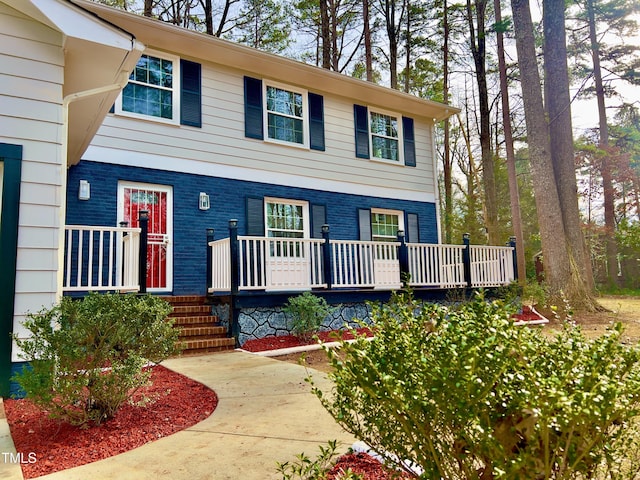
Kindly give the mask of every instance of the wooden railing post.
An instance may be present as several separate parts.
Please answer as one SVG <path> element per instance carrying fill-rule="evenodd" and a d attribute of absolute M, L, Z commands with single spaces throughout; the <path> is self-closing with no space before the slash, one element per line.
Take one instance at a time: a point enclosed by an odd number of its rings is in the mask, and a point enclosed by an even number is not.
<path fill-rule="evenodd" d="M 148 241 L 148 227 L 149 213 L 146 209 L 139 211 L 139 225 L 141 229 L 140 235 L 139 252 L 139 279 L 140 293 L 147 293 L 147 263 Z"/>
<path fill-rule="evenodd" d="M 397 230 L 397 239 L 400 244 L 399 248 L 398 257 L 400 272 L 400 280 L 406 288 L 410 280 L 409 260 L 408 249 L 405 239 L 405 232 L 402 230 Z"/>
<path fill-rule="evenodd" d="M 511 235 L 508 245 L 513 248 L 512 255 L 513 268 L 514 276 L 514 281 L 517 281 L 519 277 L 518 267 L 517 260 L 517 246 L 516 237 Z"/>
<path fill-rule="evenodd" d="M 330 232 L 330 227 L 327 223 L 321 226 L 322 236 L 324 240 L 323 249 L 323 255 L 322 259 L 323 263 L 323 269 L 324 283 L 326 283 L 328 289 L 332 289 L 332 277 L 333 275 L 331 257 Z"/>
<path fill-rule="evenodd" d="M 238 234 L 238 219 L 231 219 L 229 223 L 230 251 L 231 283 L 231 294 L 236 295 L 239 290 L 239 257 Z"/>
<path fill-rule="evenodd" d="M 206 264 L 207 262 L 206 271 L 206 277 L 207 293 L 213 287 L 212 281 L 213 270 L 212 261 L 212 248 L 209 244 L 215 240 L 215 230 L 212 228 L 206 228 Z"/>
<path fill-rule="evenodd" d="M 471 287 L 472 283 L 471 276 L 471 266 L 470 243 L 470 234 L 466 232 L 463 236 L 463 243 L 465 247 L 463 251 L 464 278 L 467 285 L 467 287 Z"/>

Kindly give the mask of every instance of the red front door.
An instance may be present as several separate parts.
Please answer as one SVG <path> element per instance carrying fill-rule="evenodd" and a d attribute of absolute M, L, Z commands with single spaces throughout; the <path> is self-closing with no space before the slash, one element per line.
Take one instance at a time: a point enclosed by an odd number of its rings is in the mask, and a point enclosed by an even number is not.
<path fill-rule="evenodd" d="M 121 213 L 119 217 L 133 227 L 139 227 L 139 213 L 144 210 L 148 211 L 149 219 L 148 228 L 147 281 L 147 289 L 151 291 L 169 290 L 172 288 L 171 281 L 171 212 L 172 194 L 171 187 L 139 184 L 126 184 L 122 183 L 119 187 L 119 193 L 121 209 Z"/>

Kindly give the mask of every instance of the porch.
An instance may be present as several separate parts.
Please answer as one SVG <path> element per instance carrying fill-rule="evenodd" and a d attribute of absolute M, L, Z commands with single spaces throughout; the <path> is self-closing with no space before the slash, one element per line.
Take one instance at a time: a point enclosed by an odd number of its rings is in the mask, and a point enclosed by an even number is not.
<path fill-rule="evenodd" d="M 215 241 L 213 229 L 207 229 L 207 278 L 202 281 L 207 283 L 207 294 L 215 296 L 255 292 L 291 292 L 307 290 L 397 290 L 406 282 L 410 287 L 421 289 L 489 288 L 507 285 L 517 279 L 515 268 L 515 242 L 513 238 L 508 246 L 489 246 L 471 245 L 469 236 L 465 234 L 462 245 L 405 243 L 403 231 L 399 231 L 396 242 L 361 241 L 330 238 L 330 226 L 324 225 L 322 229 L 323 238 L 284 238 L 238 235 L 237 221 L 231 220 L 229 224 L 229 236 Z M 160 247 L 149 241 L 145 212 L 141 212 L 138 228 L 123 225 L 116 227 L 71 225 L 65 226 L 65 248 L 63 282 L 63 294 L 96 291 L 146 292 L 151 259 L 157 256 L 153 250 Z"/>
<path fill-rule="evenodd" d="M 228 237 L 215 240 L 213 230 L 208 230 L 208 290 L 209 295 L 290 292 L 308 290 L 321 291 L 346 290 L 398 290 L 405 282 L 414 289 L 427 289 L 487 288 L 508 285 L 518 277 L 515 268 L 515 239 L 507 246 L 485 246 L 471 245 L 469 235 L 464 236 L 462 245 L 406 243 L 403 232 L 399 230 L 396 242 L 344 240 L 330 238 L 330 225 L 322 226 L 323 239 L 238 236 L 237 220 L 230 220 Z"/>

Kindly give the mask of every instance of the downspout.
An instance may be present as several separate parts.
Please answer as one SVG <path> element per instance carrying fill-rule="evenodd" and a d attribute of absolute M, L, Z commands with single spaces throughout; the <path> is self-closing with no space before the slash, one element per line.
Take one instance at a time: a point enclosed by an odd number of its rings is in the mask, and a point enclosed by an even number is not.
<path fill-rule="evenodd" d="M 119 74 L 115 83 L 66 95 L 63 99 L 62 105 L 63 111 L 63 122 L 61 132 L 62 159 L 64 163 L 64 174 L 62 175 L 61 196 L 60 225 L 59 238 L 56 298 L 61 298 L 64 278 L 64 249 L 66 218 L 66 204 L 68 153 L 69 105 L 73 102 L 97 95 L 122 90 L 128 83 L 130 72 L 125 68 L 131 55 L 140 56 L 140 52 L 144 51 L 145 46 L 134 38 L 132 38 L 131 50 L 128 51 L 121 64 L 121 69 Z"/>

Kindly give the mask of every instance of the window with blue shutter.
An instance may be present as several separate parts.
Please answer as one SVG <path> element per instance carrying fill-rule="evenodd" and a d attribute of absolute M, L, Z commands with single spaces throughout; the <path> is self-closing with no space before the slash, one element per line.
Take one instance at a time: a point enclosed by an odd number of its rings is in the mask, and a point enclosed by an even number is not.
<path fill-rule="evenodd" d="M 261 80 L 245 76 L 244 81 L 245 118 L 245 136 L 249 138 L 264 140 L 263 125 L 263 115 L 262 111 L 263 107 L 262 82 Z"/>
<path fill-rule="evenodd" d="M 185 60 L 181 60 L 181 111 L 180 124 L 197 127 L 202 127 L 201 112 L 201 64 Z"/>
<path fill-rule="evenodd" d="M 309 115 L 309 126 L 310 148 L 316 150 L 325 151 L 324 119 L 324 113 L 323 96 L 312 93 L 308 93 Z"/>
<path fill-rule="evenodd" d="M 416 167 L 415 141 L 414 134 L 414 122 L 412 118 L 406 117 L 402 117 L 403 133 L 404 157 L 404 161 L 406 166 Z"/>
<path fill-rule="evenodd" d="M 369 153 L 369 137 L 368 114 L 368 107 L 354 104 L 355 141 L 355 145 L 356 157 L 366 159 L 370 158 Z"/>

